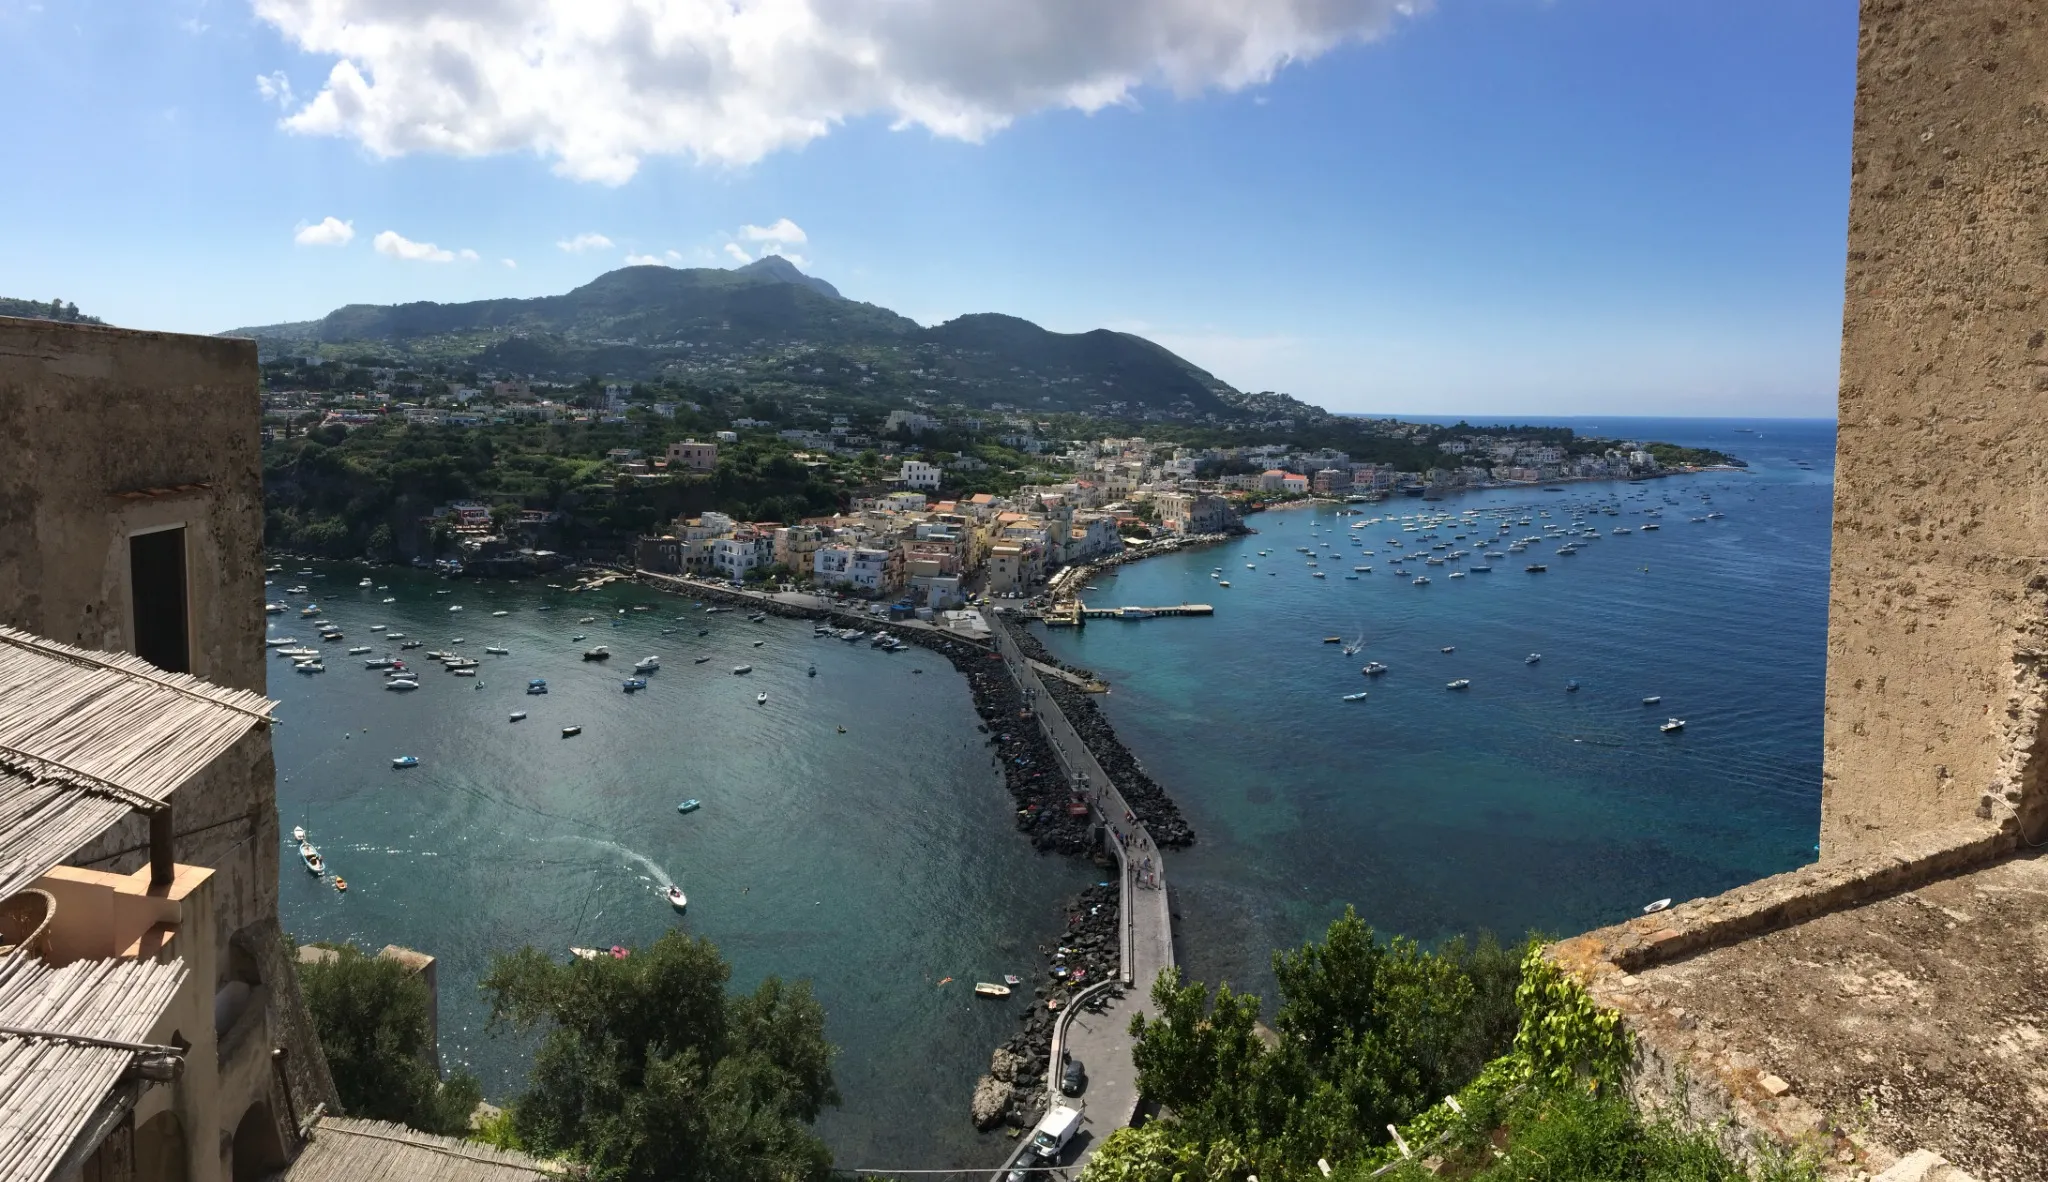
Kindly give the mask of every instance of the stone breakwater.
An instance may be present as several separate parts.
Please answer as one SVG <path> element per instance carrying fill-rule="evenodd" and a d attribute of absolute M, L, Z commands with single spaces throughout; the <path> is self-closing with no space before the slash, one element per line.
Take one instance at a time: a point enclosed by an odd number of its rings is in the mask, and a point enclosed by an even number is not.
<path fill-rule="evenodd" d="M 1118 791 L 1161 848 L 1183 848 L 1194 843 L 1196 835 L 1166 791 L 1149 777 L 1096 706 L 1092 695 L 1055 677 L 1040 679 L 1104 771 L 1113 778 Z M 1094 681 L 1094 673 L 1056 661 L 1028 629 L 1009 627 L 1010 635 L 1027 656 Z"/>
<path fill-rule="evenodd" d="M 1118 885 L 1107 882 L 1084 890 L 1067 906 L 1064 933 L 1053 943 L 1039 948 L 1045 959 L 1044 983 L 1032 987 L 1028 1005 L 1019 1014 L 1020 1030 L 993 1052 L 988 1072 L 976 1085 L 969 1113 L 977 1128 L 985 1131 L 1004 1124 L 1021 1129 L 1032 1127 L 1048 1108 L 1050 1098 L 1046 1088 L 1054 1029 L 1071 996 L 1101 981 L 1115 979 L 1119 970 Z M 1099 1005 L 1094 997 L 1083 1006 Z"/>
<path fill-rule="evenodd" d="M 1039 983 L 1013 987 L 1031 995 L 1018 1014 L 1019 1030 L 993 1053 L 988 1074 L 979 1080 L 970 1103 L 970 1118 L 983 1132 L 1003 1124 L 1028 1129 L 1049 1107 L 1045 1084 L 1055 1023 L 1070 996 L 1098 982 L 1115 979 L 1120 971 L 1120 887 L 1115 881 L 1086 889 L 1067 905 L 1060 939 L 1040 949 L 1047 963 Z M 896 628 L 893 635 L 948 659 L 966 680 L 995 764 L 1014 803 L 1016 828 L 1039 852 L 1091 857 L 1113 874 L 1115 867 L 1085 810 L 1077 816 L 1068 807 L 1075 801 L 1056 756 L 998 655 L 981 643 L 925 628 Z M 876 626 L 872 619 L 777 602 L 716 588 L 643 577 L 641 581 L 653 589 L 709 601 L 746 604 L 780 617 L 842 620 L 855 625 Z"/>

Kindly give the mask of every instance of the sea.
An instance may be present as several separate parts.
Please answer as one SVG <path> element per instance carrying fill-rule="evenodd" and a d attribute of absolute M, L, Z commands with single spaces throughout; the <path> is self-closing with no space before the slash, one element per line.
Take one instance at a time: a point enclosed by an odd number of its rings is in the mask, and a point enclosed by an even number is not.
<path fill-rule="evenodd" d="M 269 694 L 281 703 L 275 743 L 281 830 L 304 826 L 347 892 L 307 873 L 292 848 L 281 854 L 280 918 L 297 940 L 349 941 L 372 952 L 392 943 L 436 956 L 442 1061 L 477 1073 L 490 1100 L 502 1103 L 522 1089 L 532 1039 L 489 1024 L 489 1003 L 477 988 L 497 955 L 529 944 L 565 960 L 571 948 L 639 947 L 674 929 L 713 940 L 732 965 L 731 988 L 751 990 L 767 975 L 807 979 L 826 1009 L 841 1102 L 817 1126 L 843 1166 L 936 1168 L 997 1162 L 1010 1142 L 972 1130 L 967 1101 L 994 1048 L 1015 1032 L 1024 997 L 998 1002 L 972 997 L 972 983 L 1031 972 L 1063 922 L 1062 903 L 1101 875 L 1079 861 L 1035 853 L 1020 836 L 963 678 L 944 659 L 920 649 L 896 653 L 814 637 L 809 623 L 771 618 L 760 623 L 626 584 L 577 595 L 544 584 L 445 580 L 410 570 L 284 560 L 266 594 L 292 605 L 270 632 L 320 644 L 300 609 L 314 601 L 346 638 L 323 647 L 328 673 L 296 675 L 287 659 L 270 660 Z M 422 659 L 419 690 L 394 692 L 347 647 L 393 651 L 392 632 L 425 642 L 421 650 L 456 649 L 485 662 L 477 679 L 459 678 Z M 634 661 L 661 656 L 644 692 L 622 691 Z M 686 891 L 688 910 L 678 916 L 661 893 L 673 882 Z M 613 657 L 584 662 L 582 652 L 602 643 Z M 526 693 L 531 678 L 546 680 L 546 695 Z M 396 770 L 391 760 L 410 754 L 420 765 Z"/>
<path fill-rule="evenodd" d="M 1216 613 L 1040 631 L 1058 657 L 1103 675 L 1114 687 L 1099 703 L 1146 770 L 1169 790 L 1198 833 L 1198 844 L 1167 858 L 1180 964 L 1192 977 L 1272 996 L 1271 952 L 1315 937 L 1349 905 L 1379 931 L 1432 943 L 1459 934 L 1569 934 L 1627 919 L 1655 900 L 1707 896 L 1817 858 L 1834 436 L 1833 420 L 1543 419 L 1593 435 L 1712 447 L 1746 460 L 1748 468 L 1625 482 L 1579 482 L 1252 514 L 1251 537 L 1130 565 L 1095 578 L 1092 606 L 1212 604 Z M 1389 559 L 1429 551 L 1406 526 L 1448 515 L 1435 532 L 1473 556 L 1438 568 Z M 1602 536 L 1563 556 L 1555 539 L 1508 554 L 1504 543 L 1578 520 Z M 1490 572 L 1447 578 L 1494 551 Z M 1378 677 L 1361 674 L 1369 660 L 1390 667 Z M 1312 569 L 1299 546 L 1325 554 Z"/>
<path fill-rule="evenodd" d="M 1812 860 L 1817 829 L 1833 422 L 1563 419 L 1586 432 L 1714 446 L 1750 461 L 1747 471 L 1464 495 L 1253 515 L 1253 537 L 1135 564 L 1095 580 L 1094 605 L 1213 603 L 1215 616 L 1103 624 L 1045 637 L 1057 653 L 1110 679 L 1103 709 L 1197 827 L 1199 844 L 1169 856 L 1180 963 L 1194 976 L 1270 992 L 1270 950 L 1312 937 L 1349 904 L 1379 929 L 1429 942 L 1472 931 L 1568 933 L 1628 917 L 1654 898 L 1704 895 Z M 742 990 L 770 975 L 807 979 L 827 1010 L 841 1102 L 817 1126 L 842 1166 L 904 1170 L 990 1164 L 1010 1142 L 972 1132 L 965 1111 L 972 1085 L 1026 1003 L 975 1000 L 971 983 L 1030 971 L 1067 898 L 1099 876 L 1085 864 L 1032 852 L 1020 837 L 962 677 L 936 656 L 814 639 L 809 623 L 721 613 L 626 583 L 584 593 L 527 582 L 447 580 L 417 570 L 283 559 L 266 596 L 291 604 L 270 631 L 319 643 L 299 609 L 313 602 L 346 633 L 317 676 L 272 659 L 281 828 L 303 825 L 350 890 L 340 895 L 282 851 L 280 915 L 294 938 L 412 947 L 437 957 L 443 1063 L 473 1070 L 499 1103 L 520 1090 L 532 1037 L 491 1025 L 479 982 L 502 951 L 643 945 L 673 928 L 716 941 Z M 1523 536 L 1579 515 L 1604 536 L 1568 558 L 1536 545 L 1485 573 L 1416 587 L 1388 567 L 1402 516 L 1470 510 Z M 391 651 L 393 632 L 484 661 L 474 681 L 426 665 L 419 691 L 393 692 L 346 647 Z M 621 691 L 633 661 L 654 653 L 663 663 L 643 693 Z M 1341 546 L 1314 580 L 1295 546 Z M 671 882 L 690 896 L 679 916 L 660 894 Z"/>

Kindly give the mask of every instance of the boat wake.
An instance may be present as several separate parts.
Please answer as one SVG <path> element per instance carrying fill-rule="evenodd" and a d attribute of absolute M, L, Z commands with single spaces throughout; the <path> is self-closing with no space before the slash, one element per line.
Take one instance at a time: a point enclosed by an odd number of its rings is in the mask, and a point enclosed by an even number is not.
<path fill-rule="evenodd" d="M 570 835 L 562 835 L 552 840 L 570 841 L 604 849 L 627 860 L 628 865 L 637 864 L 645 873 L 642 877 L 658 888 L 665 888 L 676 881 L 668 872 L 651 858 L 614 841 Z"/>

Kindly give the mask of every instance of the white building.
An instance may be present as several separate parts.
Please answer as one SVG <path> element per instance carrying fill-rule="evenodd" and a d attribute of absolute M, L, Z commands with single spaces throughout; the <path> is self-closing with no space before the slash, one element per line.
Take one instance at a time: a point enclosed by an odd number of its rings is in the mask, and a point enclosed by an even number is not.
<path fill-rule="evenodd" d="M 938 466 L 923 461 L 905 460 L 902 465 L 898 478 L 907 488 L 929 490 L 938 489 L 941 470 Z"/>
<path fill-rule="evenodd" d="M 749 571 L 770 565 L 773 554 L 773 540 L 771 536 L 750 531 L 737 532 L 732 536 L 715 539 L 711 544 L 711 563 L 714 571 L 720 576 L 734 580 L 742 580 Z"/>

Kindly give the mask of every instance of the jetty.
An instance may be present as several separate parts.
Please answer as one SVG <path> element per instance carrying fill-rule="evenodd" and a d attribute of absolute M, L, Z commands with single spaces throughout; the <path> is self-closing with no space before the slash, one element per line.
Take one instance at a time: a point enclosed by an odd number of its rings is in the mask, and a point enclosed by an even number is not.
<path fill-rule="evenodd" d="M 1113 1130 L 1131 1124 L 1140 1100 L 1129 1027 L 1133 1013 L 1155 1018 L 1150 992 L 1158 973 L 1175 965 L 1169 903 L 1162 852 L 1040 680 L 1037 666 L 1018 648 L 1005 622 L 983 609 L 997 652 L 1029 705 L 1071 785 L 1085 798 L 1120 872 L 1120 968 L 1118 980 L 1097 983 L 1071 997 L 1056 1024 L 1050 1050 L 1047 1087 L 1051 1100 L 1063 1103 L 1057 1085 L 1064 1051 L 1083 1061 L 1090 1077 L 1087 1091 L 1079 1104 L 1090 1135 L 1067 1169 L 1077 1176 L 1089 1153 Z M 1005 1163 L 1004 1170 L 1021 1163 L 1022 1147 Z M 1091 1012 L 1086 1004 L 1100 1000 L 1100 1012 Z"/>
<path fill-rule="evenodd" d="M 1040 619 L 1047 627 L 1081 627 L 1089 619 L 1112 619 L 1126 621 L 1139 621 L 1152 618 L 1182 616 L 1212 616 L 1215 610 L 1212 605 L 1187 603 L 1165 606 L 1129 606 L 1110 608 L 1094 608 L 1077 599 L 1052 605 L 1041 613 Z"/>

